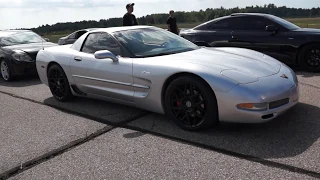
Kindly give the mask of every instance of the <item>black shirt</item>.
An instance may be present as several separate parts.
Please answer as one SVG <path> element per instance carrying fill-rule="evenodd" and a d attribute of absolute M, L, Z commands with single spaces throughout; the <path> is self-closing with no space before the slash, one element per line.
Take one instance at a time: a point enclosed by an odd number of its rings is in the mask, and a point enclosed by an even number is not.
<path fill-rule="evenodd" d="M 138 25 L 138 23 L 136 17 L 132 14 L 126 13 L 123 17 L 123 26 L 129 26 Z"/>
<path fill-rule="evenodd" d="M 178 34 L 177 28 L 177 24 L 176 19 L 175 17 L 168 17 L 167 22 L 167 23 L 170 27 L 170 31 L 176 34 Z"/>

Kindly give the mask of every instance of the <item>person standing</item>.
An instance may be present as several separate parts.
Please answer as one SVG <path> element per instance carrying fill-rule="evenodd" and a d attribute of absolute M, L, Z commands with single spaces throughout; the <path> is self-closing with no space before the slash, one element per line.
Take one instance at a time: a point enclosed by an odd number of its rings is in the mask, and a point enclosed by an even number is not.
<path fill-rule="evenodd" d="M 130 3 L 126 5 L 127 12 L 123 17 L 123 26 L 129 26 L 138 25 L 137 19 L 136 19 L 135 15 L 132 14 L 134 8 L 133 8 L 135 4 L 134 3 Z"/>
<path fill-rule="evenodd" d="M 172 10 L 170 10 L 168 20 L 167 18 L 168 31 L 172 32 L 173 33 L 178 35 L 178 28 L 176 18 L 174 16 L 174 11 Z"/>

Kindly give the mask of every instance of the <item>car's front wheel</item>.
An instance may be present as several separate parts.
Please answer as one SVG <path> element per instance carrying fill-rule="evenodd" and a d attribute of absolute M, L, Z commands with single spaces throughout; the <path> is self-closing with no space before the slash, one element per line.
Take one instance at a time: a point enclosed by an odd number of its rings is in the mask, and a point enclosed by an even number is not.
<path fill-rule="evenodd" d="M 320 44 L 309 44 L 302 49 L 299 54 L 299 62 L 302 68 L 307 71 L 314 72 L 320 72 Z"/>
<path fill-rule="evenodd" d="M 1 75 L 3 79 L 3 80 L 7 81 L 11 81 L 13 77 L 12 76 L 9 66 L 5 60 L 0 60 L 0 67 Z"/>
<path fill-rule="evenodd" d="M 166 114 L 178 124 L 182 128 L 186 130 L 195 131 L 206 129 L 218 124 L 218 111 L 216 99 L 214 93 L 208 85 L 201 79 L 197 77 L 189 76 L 183 76 L 176 79 L 170 83 L 165 93 L 165 108 Z"/>
<path fill-rule="evenodd" d="M 65 101 L 69 100 L 73 97 L 69 84 L 67 77 L 63 70 L 59 65 L 55 64 L 51 66 L 50 67 L 47 74 L 48 78 L 48 82 L 51 92 L 56 99 L 60 101 Z"/>

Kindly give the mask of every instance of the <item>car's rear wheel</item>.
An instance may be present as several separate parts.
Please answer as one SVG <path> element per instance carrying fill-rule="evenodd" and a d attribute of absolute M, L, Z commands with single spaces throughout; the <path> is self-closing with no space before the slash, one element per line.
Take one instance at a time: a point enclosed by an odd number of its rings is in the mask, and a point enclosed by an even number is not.
<path fill-rule="evenodd" d="M 0 60 L 0 67 L 1 75 L 3 79 L 3 80 L 7 81 L 11 81 L 12 80 L 12 76 L 9 66 L 5 60 Z"/>
<path fill-rule="evenodd" d="M 215 96 L 213 92 L 209 86 L 201 79 L 196 77 L 190 76 L 183 76 L 179 77 L 170 83 L 165 93 L 165 98 L 164 98 L 166 114 L 178 124 L 182 128 L 186 130 L 192 131 L 196 131 L 206 129 L 218 124 L 218 109 Z"/>
<path fill-rule="evenodd" d="M 298 57 L 299 59 L 300 66 L 304 69 L 302 70 L 313 72 L 320 72 L 320 44 L 311 44 L 306 46 L 300 51 L 300 52 Z"/>
<path fill-rule="evenodd" d="M 48 78 L 48 82 L 51 92 L 56 99 L 60 101 L 65 101 L 69 100 L 73 97 L 69 84 L 67 77 L 63 70 L 59 65 L 55 64 L 51 66 L 50 67 L 47 74 Z"/>

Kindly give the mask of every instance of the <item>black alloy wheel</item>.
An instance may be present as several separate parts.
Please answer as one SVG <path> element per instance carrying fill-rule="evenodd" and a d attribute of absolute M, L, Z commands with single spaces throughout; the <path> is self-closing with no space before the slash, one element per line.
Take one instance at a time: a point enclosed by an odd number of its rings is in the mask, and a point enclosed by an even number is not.
<path fill-rule="evenodd" d="M 48 82 L 51 92 L 56 99 L 60 101 L 65 101 L 69 100 L 73 97 L 69 84 L 68 80 L 62 68 L 59 66 L 55 64 L 51 66 L 48 71 Z"/>
<path fill-rule="evenodd" d="M 165 96 L 165 107 L 167 115 L 175 121 L 181 128 L 192 131 L 195 131 L 204 129 L 209 128 L 218 123 L 217 109 L 217 105 L 215 96 L 213 92 L 209 86 L 201 79 L 196 77 L 190 76 L 184 76 L 178 78 L 171 83 L 168 87 Z"/>
<path fill-rule="evenodd" d="M 306 53 L 305 58 L 307 62 L 308 65 L 313 68 L 319 68 L 320 64 L 320 46 L 319 48 L 315 48 L 310 50 Z"/>
<path fill-rule="evenodd" d="M 299 61 L 304 70 L 314 72 L 320 72 L 320 44 L 311 44 L 309 45 L 308 45 L 302 49 L 299 55 Z"/>

